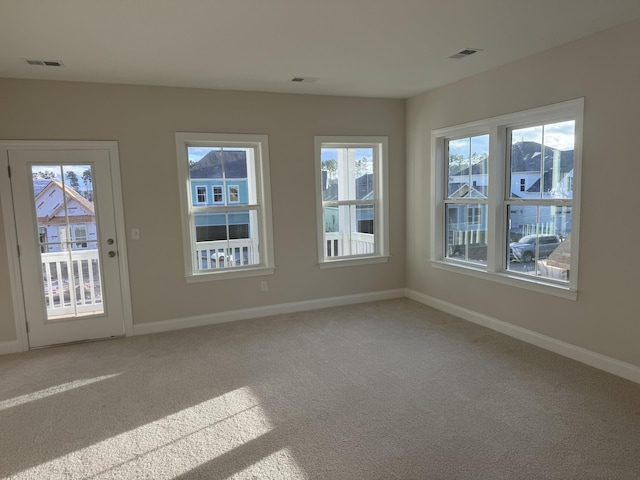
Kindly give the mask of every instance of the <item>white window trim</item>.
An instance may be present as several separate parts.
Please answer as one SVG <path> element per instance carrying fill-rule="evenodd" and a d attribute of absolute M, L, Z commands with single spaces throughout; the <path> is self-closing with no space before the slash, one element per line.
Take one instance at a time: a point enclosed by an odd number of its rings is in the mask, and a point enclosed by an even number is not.
<path fill-rule="evenodd" d="M 314 136 L 315 156 L 316 191 L 317 240 L 318 256 L 318 264 L 320 269 L 380 263 L 387 262 L 389 257 L 389 236 L 388 161 L 388 136 L 383 136 Z M 346 148 L 350 147 L 378 149 L 378 158 L 380 159 L 374 167 L 376 171 L 376 183 L 374 187 L 377 201 L 374 217 L 375 218 L 376 252 L 368 255 L 352 255 L 347 257 L 325 258 L 323 199 L 322 195 L 321 150 L 323 148 Z"/>
<path fill-rule="evenodd" d="M 206 185 L 195 185 L 196 203 L 199 205 L 205 205 L 209 202 L 207 202 L 208 198 L 208 194 L 207 190 Z M 199 194 L 198 189 L 203 189 L 205 198 L 204 202 L 199 201 Z"/>
<path fill-rule="evenodd" d="M 221 185 L 213 185 L 212 188 L 212 203 L 215 205 L 220 205 L 224 204 L 224 187 Z M 216 187 L 220 189 L 220 200 L 216 201 L 215 197 L 216 195 L 215 191 Z"/>
<path fill-rule="evenodd" d="M 175 135 L 179 185 L 185 280 L 189 283 L 268 275 L 275 273 L 270 181 L 268 135 L 242 134 L 222 134 L 177 132 Z M 189 165 L 187 148 L 191 146 L 213 146 L 248 147 L 255 149 L 255 169 L 257 202 L 261 216 L 259 236 L 260 254 L 261 264 L 237 267 L 232 270 L 211 270 L 200 272 L 193 272 L 193 262 L 192 243 L 195 236 L 195 226 L 191 221 L 189 200 L 191 195 L 189 172 Z"/>
<path fill-rule="evenodd" d="M 430 210 L 430 260 L 433 267 L 500 283 L 573 300 L 577 299 L 580 219 L 580 207 L 584 98 L 574 100 L 445 128 L 433 130 L 431 136 L 431 189 L 433 201 Z M 570 268 L 571 274 L 568 282 L 556 282 L 550 279 L 521 275 L 505 270 L 503 265 L 507 244 L 505 210 L 507 185 L 509 185 L 507 158 L 507 129 L 528 126 L 535 123 L 547 124 L 575 119 L 574 174 L 574 183 L 572 205 L 572 227 Z M 443 160 L 446 140 L 458 137 L 482 135 L 488 133 L 490 137 L 487 248 L 487 267 L 461 262 L 445 257 L 444 223 L 445 207 L 445 166 Z"/>

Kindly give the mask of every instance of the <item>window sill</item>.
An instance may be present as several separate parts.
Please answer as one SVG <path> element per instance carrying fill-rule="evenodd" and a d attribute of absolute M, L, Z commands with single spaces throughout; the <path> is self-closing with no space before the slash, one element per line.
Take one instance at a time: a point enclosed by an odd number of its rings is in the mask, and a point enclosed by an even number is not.
<path fill-rule="evenodd" d="M 536 292 L 555 296 L 571 300 L 577 300 L 577 291 L 569 288 L 569 286 L 543 280 L 539 277 L 528 278 L 518 275 L 511 274 L 507 272 L 488 272 L 482 269 L 467 265 L 457 264 L 441 260 L 432 260 L 431 265 L 435 268 L 503 284 Z"/>
<path fill-rule="evenodd" d="M 390 257 L 388 254 L 383 256 L 367 257 L 349 257 L 340 259 L 332 260 L 326 260 L 319 263 L 319 269 L 325 269 L 332 268 L 353 266 L 371 264 L 387 263 Z"/>
<path fill-rule="evenodd" d="M 241 268 L 233 270 L 223 270 L 214 272 L 210 272 L 193 274 L 188 274 L 184 277 L 187 283 L 194 283 L 241 278 L 260 276 L 272 275 L 276 272 L 274 267 L 250 267 L 246 268 Z"/>

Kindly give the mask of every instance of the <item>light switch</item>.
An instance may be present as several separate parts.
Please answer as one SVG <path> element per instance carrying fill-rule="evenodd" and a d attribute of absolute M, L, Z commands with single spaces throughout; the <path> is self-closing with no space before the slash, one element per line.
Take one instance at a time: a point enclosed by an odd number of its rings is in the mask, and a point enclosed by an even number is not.
<path fill-rule="evenodd" d="M 131 236 L 132 240 L 139 240 L 140 238 L 140 230 L 137 228 L 133 228 L 131 231 Z"/>

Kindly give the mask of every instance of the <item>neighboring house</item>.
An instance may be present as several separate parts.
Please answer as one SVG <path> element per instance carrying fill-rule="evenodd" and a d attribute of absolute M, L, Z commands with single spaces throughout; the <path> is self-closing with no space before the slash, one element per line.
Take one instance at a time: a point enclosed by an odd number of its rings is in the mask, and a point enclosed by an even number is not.
<path fill-rule="evenodd" d="M 356 207 L 356 231 L 360 233 L 374 233 L 374 208 L 362 205 Z M 355 179 L 356 189 L 356 198 L 362 200 L 373 199 L 374 187 L 373 182 L 375 176 L 371 173 L 366 173 Z M 327 171 L 322 171 L 323 200 L 328 201 L 338 201 L 338 184 L 336 179 L 330 178 Z M 340 230 L 338 207 L 325 207 L 324 211 L 325 227 L 325 232 L 339 232 Z"/>
<path fill-rule="evenodd" d="M 76 250 L 93 248 L 91 243 L 97 240 L 94 205 L 71 187 L 63 184 L 58 180 L 48 180 L 34 179 L 34 191 L 39 237 L 42 253 L 63 251 L 69 249 Z M 66 192 L 66 203 L 64 196 L 63 191 Z"/>
<path fill-rule="evenodd" d="M 518 142 L 512 146 L 510 190 L 512 198 L 532 199 L 547 198 L 568 198 L 573 194 L 573 150 L 562 151 L 546 146 L 544 153 L 544 162 L 541 166 L 541 144 L 534 142 Z M 559 211 L 559 207 L 540 207 L 539 212 L 530 207 L 516 208 L 510 209 L 509 216 L 511 224 L 509 229 L 514 240 L 525 234 L 535 233 L 536 225 L 542 226 L 546 231 L 566 237 L 571 233 L 571 211 Z M 487 193 L 488 176 L 481 161 L 449 176 L 449 190 L 451 198 L 471 198 L 486 199 Z M 485 215 L 481 206 L 452 205 L 448 210 L 449 220 L 448 224 L 451 231 L 485 231 L 487 227 Z"/>
<path fill-rule="evenodd" d="M 246 152 L 240 151 L 224 151 L 224 162 L 222 162 L 220 151 L 211 151 L 190 167 L 190 184 L 193 206 L 236 206 L 249 204 L 249 195 Z M 249 211 L 235 211 L 237 212 L 203 213 L 195 213 L 196 235 L 197 242 L 250 238 L 252 228 Z"/>

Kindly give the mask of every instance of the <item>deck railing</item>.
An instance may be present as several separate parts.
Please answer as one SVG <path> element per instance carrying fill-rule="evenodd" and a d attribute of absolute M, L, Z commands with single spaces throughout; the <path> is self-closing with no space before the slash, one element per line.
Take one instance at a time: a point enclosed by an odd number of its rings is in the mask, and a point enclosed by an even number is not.
<path fill-rule="evenodd" d="M 54 317 L 81 314 L 99 313 L 103 312 L 100 268 L 98 250 L 77 250 L 45 253 L 41 254 L 45 304 L 49 318 Z"/>
<path fill-rule="evenodd" d="M 221 268 L 232 268 L 250 265 L 256 265 L 260 263 L 260 258 L 258 244 L 257 240 L 251 239 L 233 239 L 227 240 L 200 242 L 196 243 L 196 262 L 198 270 L 205 270 Z"/>
<path fill-rule="evenodd" d="M 326 249 L 325 253 L 327 257 L 333 257 L 347 255 L 363 255 L 375 253 L 375 237 L 373 234 L 359 233 L 357 232 L 351 233 L 350 237 L 341 233 L 331 232 L 325 234 L 325 239 Z"/>

